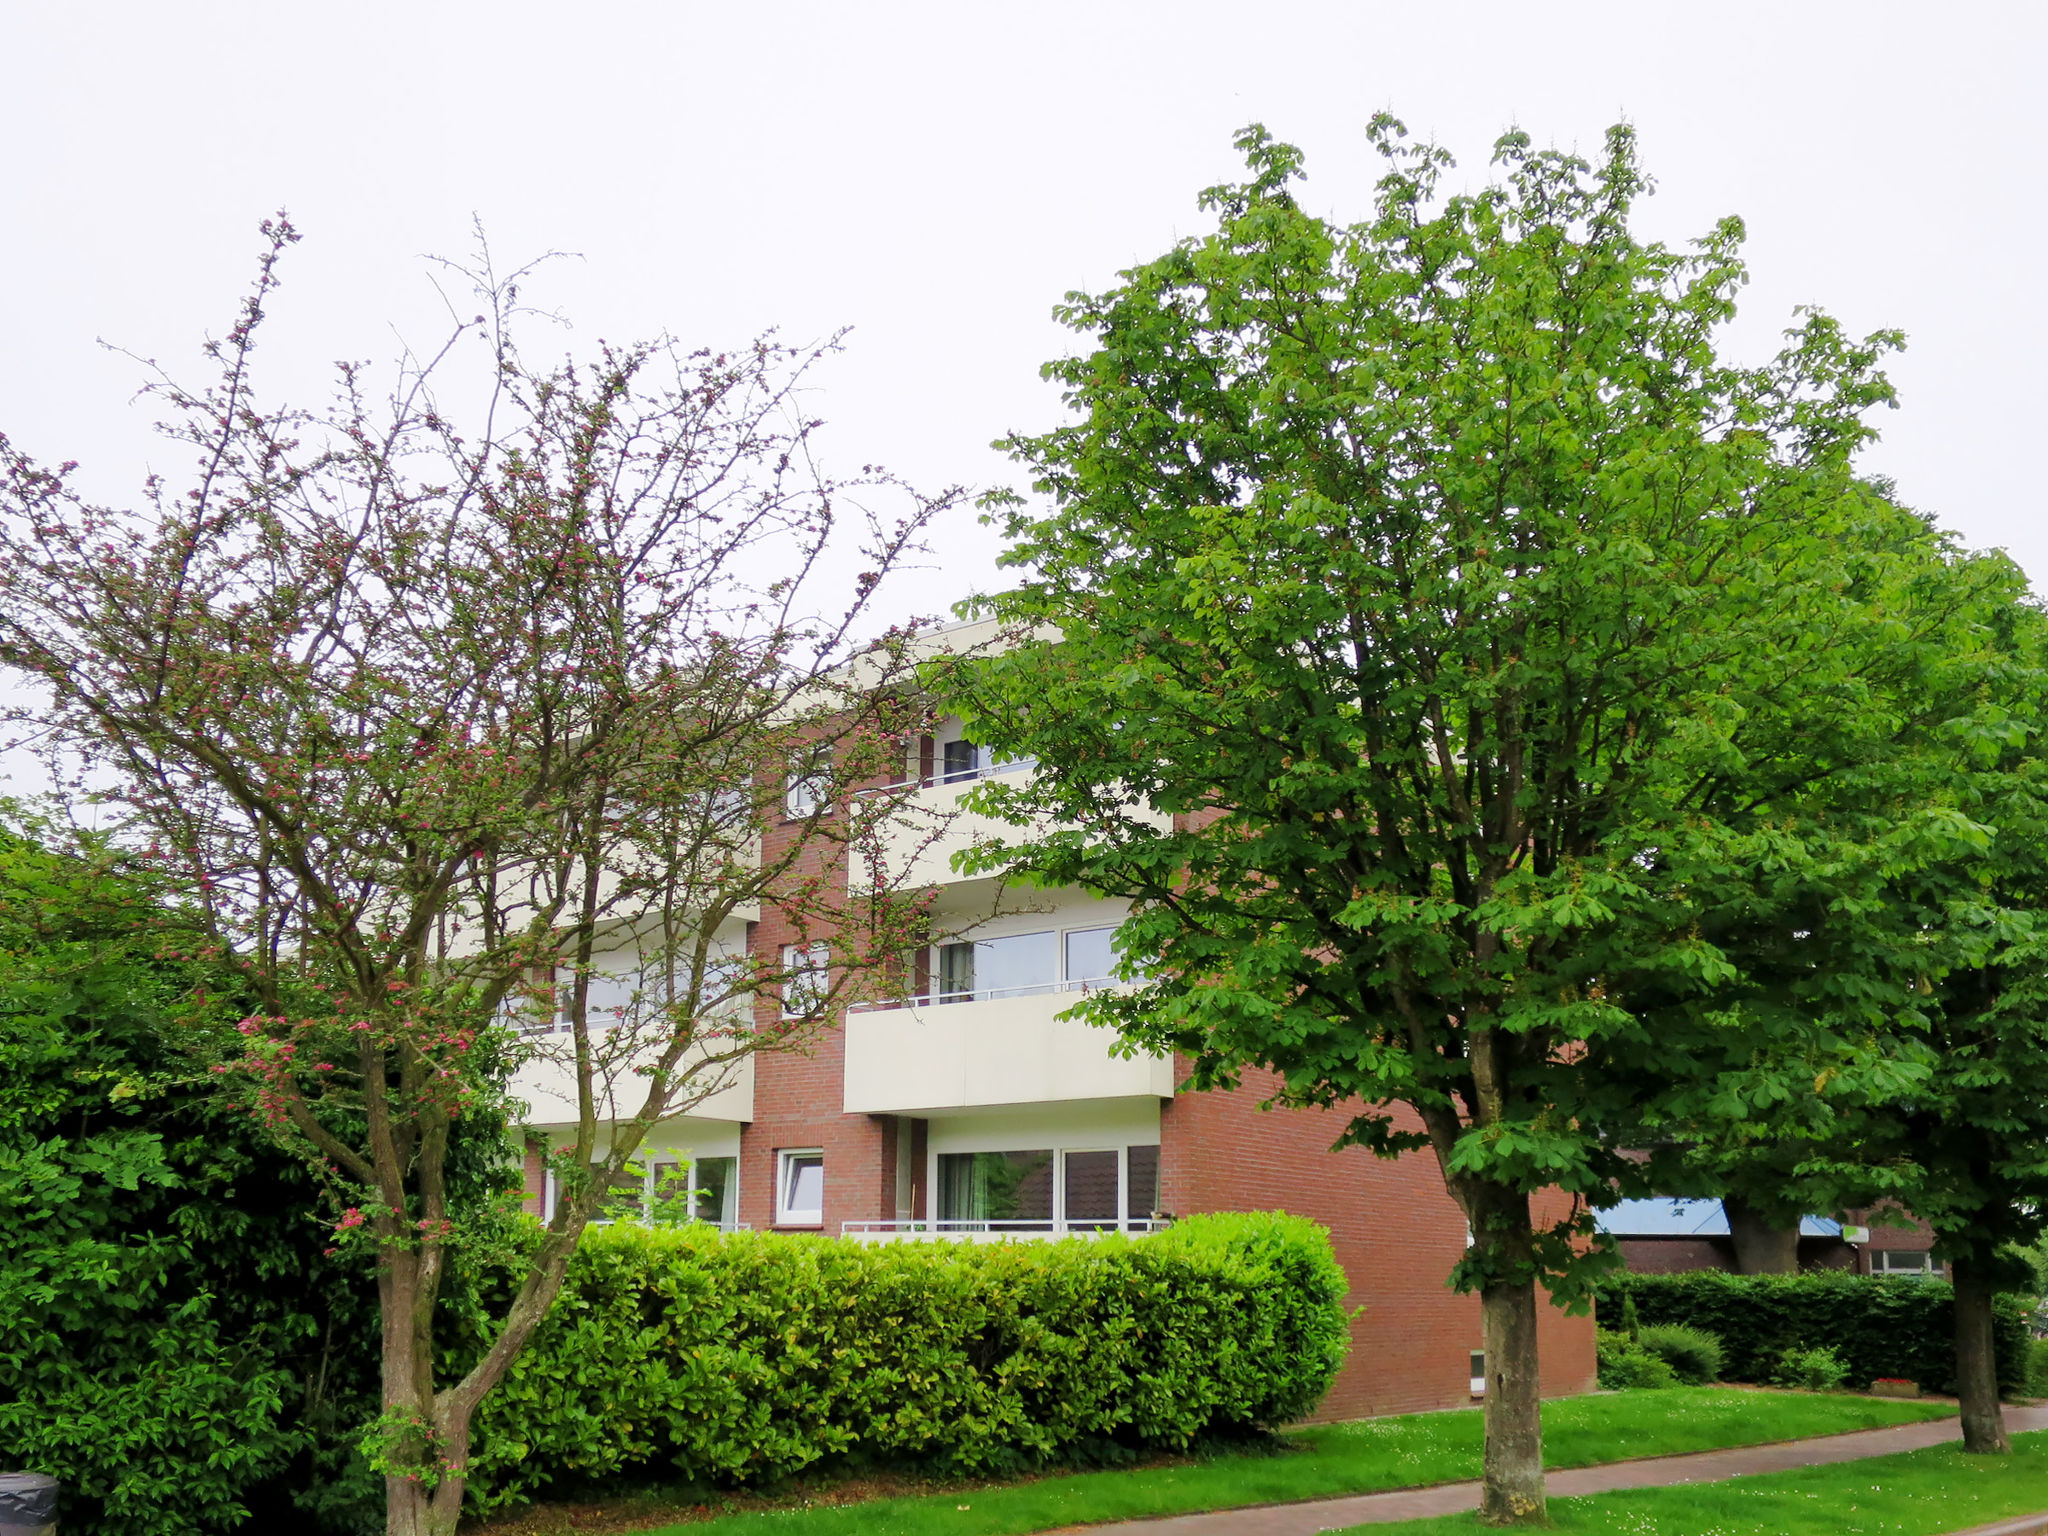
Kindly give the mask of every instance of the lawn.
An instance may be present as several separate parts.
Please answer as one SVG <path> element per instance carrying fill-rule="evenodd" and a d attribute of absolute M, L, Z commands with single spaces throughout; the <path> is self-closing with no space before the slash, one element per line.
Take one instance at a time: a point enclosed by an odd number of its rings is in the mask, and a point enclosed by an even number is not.
<path fill-rule="evenodd" d="M 1285 1435 L 1277 1453 L 1220 1456 L 1165 1466 L 1047 1477 L 1016 1483 L 957 1486 L 929 1494 L 839 1503 L 829 1483 L 776 1508 L 760 1505 L 724 1515 L 708 1509 L 685 1524 L 661 1526 L 654 1536 L 995 1536 L 1017 1536 L 1058 1526 L 1326 1497 L 1478 1477 L 1483 1434 L 1481 1413 L 1475 1409 L 1368 1420 L 1301 1430 Z M 1564 1399 L 1545 1405 L 1546 1464 L 1553 1469 L 1821 1435 L 1948 1415 L 1953 1408 L 1934 1403 L 1720 1388 L 1680 1388 Z M 606 1525 L 549 1521 L 546 1511 L 536 1511 L 493 1528 L 533 1536 L 560 1530 L 649 1529 L 650 1519 Z"/>
<path fill-rule="evenodd" d="M 1593 1536 L 1876 1536 L 1935 1536 L 2011 1517 L 2048 1511 L 2048 1431 L 2016 1435 L 2011 1458 L 1980 1457 L 1943 1447 L 1842 1464 L 1704 1484 L 1550 1500 L 1555 1531 Z M 1484 1529 L 1473 1515 L 1353 1527 L 1350 1536 L 1469 1536 Z"/>

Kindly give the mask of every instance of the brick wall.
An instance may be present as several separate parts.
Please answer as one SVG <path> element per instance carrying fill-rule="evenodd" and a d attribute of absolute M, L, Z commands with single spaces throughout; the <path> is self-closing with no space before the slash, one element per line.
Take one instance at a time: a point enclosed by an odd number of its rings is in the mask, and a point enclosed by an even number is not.
<path fill-rule="evenodd" d="M 522 1201 L 522 1211 L 537 1218 L 544 1217 L 545 1185 L 544 1140 L 530 1136 L 525 1143 L 523 1163 L 523 1176 L 524 1194 Z"/>
<path fill-rule="evenodd" d="M 1339 1261 L 1352 1284 L 1346 1307 L 1366 1309 L 1352 1324 L 1351 1355 L 1319 1417 L 1337 1419 L 1464 1405 L 1470 1401 L 1470 1353 L 1480 1347 L 1479 1300 L 1449 1291 L 1444 1279 L 1465 1250 L 1465 1220 L 1443 1186 L 1432 1154 L 1382 1160 L 1361 1149 L 1329 1150 L 1349 1117 L 1334 1111 L 1258 1108 L 1276 1082 L 1269 1073 L 1249 1072 L 1235 1093 L 1180 1094 L 1162 1113 L 1162 1208 L 1177 1215 L 1220 1210 L 1286 1209 L 1329 1226 Z M 1538 1328 L 1546 1396 L 1588 1391 L 1595 1381 L 1591 1321 L 1545 1305 Z"/>
<path fill-rule="evenodd" d="M 1929 1252 L 1934 1241 L 1932 1230 L 1927 1224 L 1899 1206 L 1889 1204 L 1879 1207 L 1849 1212 L 1846 1219 L 1853 1225 L 1867 1226 L 1871 1235 L 1855 1254 L 1854 1267 L 1857 1273 L 1871 1274 L 1871 1251 L 1876 1250 Z"/>

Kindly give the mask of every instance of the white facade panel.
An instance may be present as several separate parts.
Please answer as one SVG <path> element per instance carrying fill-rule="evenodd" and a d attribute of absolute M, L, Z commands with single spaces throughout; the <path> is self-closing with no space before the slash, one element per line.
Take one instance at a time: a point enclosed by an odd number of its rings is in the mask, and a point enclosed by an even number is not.
<path fill-rule="evenodd" d="M 1143 1097 L 1170 1098 L 1175 1087 L 1171 1060 L 1147 1054 L 1125 1060 L 1110 1055 L 1111 1033 L 1060 1014 L 1080 1000 L 1073 992 L 1054 993 L 945 1004 L 928 1004 L 850 1014 L 845 1021 L 844 1110 L 849 1113 L 932 1114 L 975 1107 Z"/>
<path fill-rule="evenodd" d="M 527 1122 L 537 1126 L 573 1125 L 578 1117 L 571 1043 L 567 1036 L 556 1036 L 516 1070 L 511 1083 L 512 1095 L 528 1104 Z M 717 1091 L 688 1110 L 688 1121 L 742 1122 L 754 1118 L 754 1062 L 749 1055 L 718 1069 Z M 633 1061 L 608 1063 L 595 1074 L 596 1110 L 600 1121 L 628 1119 L 638 1111 L 646 1093 L 646 1079 L 632 1071 Z M 685 1101 L 694 1090 L 686 1089 L 681 1096 Z"/>

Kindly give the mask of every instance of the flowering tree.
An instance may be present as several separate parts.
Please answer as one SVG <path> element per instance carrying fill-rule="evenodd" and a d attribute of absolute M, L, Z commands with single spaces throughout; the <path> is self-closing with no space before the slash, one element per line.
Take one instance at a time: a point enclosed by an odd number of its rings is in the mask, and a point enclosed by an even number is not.
<path fill-rule="evenodd" d="M 350 1241 L 374 1250 L 382 1317 L 382 1420 L 369 1445 L 386 1477 L 391 1533 L 452 1532 L 461 1508 L 470 1417 L 547 1313 L 579 1237 L 654 1127 L 719 1091 L 748 1052 L 797 1041 L 899 952 L 920 918 L 889 886 L 877 839 L 904 814 L 902 733 L 919 725 L 906 628 L 864 641 L 879 585 L 950 496 L 922 497 L 876 469 L 844 482 L 819 471 L 797 391 L 817 353 L 763 341 L 729 354 L 687 353 L 664 340 L 536 367 L 520 349 L 517 280 L 474 273 L 485 304 L 432 359 L 408 358 L 381 397 L 360 365 L 343 365 L 334 404 L 319 412 L 269 406 L 256 395 L 251 358 L 292 227 L 278 219 L 237 325 L 207 350 L 214 377 L 194 390 L 156 373 L 169 438 L 193 451 L 189 478 L 153 477 L 136 507 L 97 506 L 0 437 L 0 661 L 38 686 L 31 717 L 66 772 L 102 786 L 261 999 L 221 1080 L 331 1181 Z M 562 1195 L 543 1233 L 520 1252 L 514 1291 L 474 1365 L 452 1382 L 436 1377 L 435 1307 L 456 1252 L 503 1233 L 446 1178 L 451 1126 L 504 1100 L 509 1069 L 545 1050 L 566 1070 L 576 1127 L 557 1157 Z M 806 942 L 762 955 L 730 942 L 762 904 L 776 906 Z M 460 427 L 439 396 L 470 354 L 488 362 L 474 427 Z M 630 976 L 630 999 L 594 1008 L 591 978 L 609 969 Z M 859 573 L 834 601 L 831 574 L 857 553 Z"/>

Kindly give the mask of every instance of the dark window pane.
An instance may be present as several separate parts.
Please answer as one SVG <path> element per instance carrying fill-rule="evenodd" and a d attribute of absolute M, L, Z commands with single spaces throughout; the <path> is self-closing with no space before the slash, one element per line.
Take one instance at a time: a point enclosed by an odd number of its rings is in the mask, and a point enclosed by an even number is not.
<path fill-rule="evenodd" d="M 970 999 L 975 987 L 974 945 L 970 943 L 957 943 L 940 946 L 939 993 L 942 1000 L 963 1001 Z"/>
<path fill-rule="evenodd" d="M 1093 1227 L 1116 1225 L 1118 1218 L 1118 1153 L 1113 1150 L 1102 1151 L 1070 1152 L 1064 1155 L 1064 1188 L 1066 1219 L 1069 1225 Z"/>
<path fill-rule="evenodd" d="M 646 1214 L 646 1172 L 636 1165 L 629 1165 L 628 1170 L 612 1176 L 609 1181 L 605 1198 L 600 1210 L 600 1218 L 605 1220 L 624 1221 L 643 1219 Z"/>
<path fill-rule="evenodd" d="M 696 1219 L 730 1228 L 736 1222 L 736 1159 L 728 1157 L 698 1158 L 694 1167 L 696 1186 Z"/>
<path fill-rule="evenodd" d="M 685 1218 L 687 1209 L 688 1170 L 676 1161 L 655 1161 L 651 1166 L 653 1204 L 650 1211 L 650 1218 L 657 1222 L 674 1222 Z"/>
<path fill-rule="evenodd" d="M 949 781 L 975 777 L 979 767 L 979 751 L 973 742 L 963 740 L 945 742 L 943 749 L 944 778 Z"/>
<path fill-rule="evenodd" d="M 1158 1178 L 1160 1148 L 1156 1145 L 1140 1145 L 1127 1148 L 1128 1175 L 1128 1215 L 1133 1220 L 1147 1220 L 1159 1205 Z"/>
<path fill-rule="evenodd" d="M 1049 1223 L 1052 1212 L 1051 1150 L 942 1154 L 939 1158 L 939 1220 L 971 1223 L 980 1221 Z"/>

